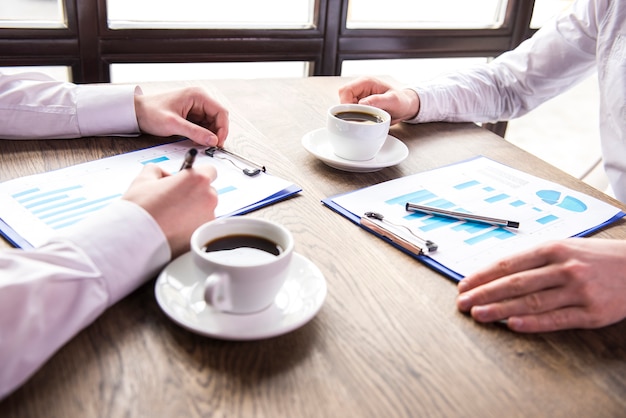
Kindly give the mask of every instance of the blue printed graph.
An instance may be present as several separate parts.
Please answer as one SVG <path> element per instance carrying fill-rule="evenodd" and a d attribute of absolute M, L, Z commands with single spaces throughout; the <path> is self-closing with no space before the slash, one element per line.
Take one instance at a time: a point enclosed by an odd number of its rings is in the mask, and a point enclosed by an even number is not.
<path fill-rule="evenodd" d="M 230 185 L 231 186 L 226 186 L 219 189 L 217 189 L 218 196 L 219 195 L 223 195 L 223 194 L 237 190 L 238 189 L 234 186 Z"/>
<path fill-rule="evenodd" d="M 58 184 L 47 188 L 43 185 L 29 188 L 12 194 L 11 196 L 22 208 L 53 229 L 58 230 L 75 224 L 94 212 L 101 210 L 114 201 L 122 197 L 122 193 L 115 191 L 109 191 L 91 188 L 87 190 L 80 184 Z M 162 167 L 170 167 L 175 161 L 166 155 L 159 155 L 135 162 L 142 165 L 151 164 L 162 164 Z M 238 190 L 235 185 L 227 185 L 217 189 L 218 196 Z M 74 179 L 70 179 L 66 183 L 77 181 Z"/>
<path fill-rule="evenodd" d="M 418 229 L 426 233 L 445 228 L 456 233 L 463 234 L 463 241 L 470 246 L 492 239 L 502 240 L 514 237 L 515 233 L 504 228 L 475 222 L 465 221 L 439 216 L 435 216 L 424 213 L 415 212 L 403 217 L 408 221 L 417 225 Z M 405 205 L 409 202 L 423 204 L 442 209 L 449 209 L 460 212 L 470 213 L 469 211 L 446 199 L 426 189 L 422 189 L 384 201 L 390 205 Z M 510 196 L 502 193 L 497 193 L 485 198 L 486 202 L 495 204 L 510 198 Z M 453 186 L 456 190 L 463 190 L 482 185 L 478 180 L 472 180 Z M 486 192 L 494 192 L 493 188 L 486 186 L 482 189 Z"/>
<path fill-rule="evenodd" d="M 502 193 L 490 197 L 484 200 L 489 203 L 494 203 L 499 202 L 506 199 L 510 198 L 510 196 L 506 194 Z"/>
<path fill-rule="evenodd" d="M 538 219 L 537 218 L 537 222 L 544 225 L 554 221 L 558 220 L 558 217 L 554 215 L 547 215 Z"/>
<path fill-rule="evenodd" d="M 87 196 L 81 185 L 73 185 L 61 188 L 49 190 L 43 190 L 39 188 L 33 188 L 16 193 L 11 196 L 17 203 L 52 229 L 61 229 L 72 225 L 83 219 L 88 215 L 104 208 L 117 199 L 121 198 L 121 193 L 108 194 L 101 196 Z M 223 187 L 217 190 L 218 196 L 237 190 L 233 185 Z"/>
<path fill-rule="evenodd" d="M 151 164 L 149 163 L 156 164 L 171 160 L 170 159 L 170 158 L 166 156 L 161 156 L 147 160 L 141 161 L 141 164 L 144 165 Z"/>
<path fill-rule="evenodd" d="M 465 240 L 466 243 L 470 245 L 474 245 L 482 242 L 489 239 L 494 238 L 499 240 L 503 240 L 505 239 L 514 237 L 516 235 L 510 231 L 500 227 L 486 232 L 481 234 Z"/>
<path fill-rule="evenodd" d="M 416 212 L 405 216 L 406 220 L 417 225 L 418 229 L 425 232 L 435 231 L 441 228 L 447 228 L 451 231 L 468 235 L 463 241 L 471 246 L 491 239 L 504 240 L 515 236 L 514 232 L 506 228 L 466 221 L 461 221 L 453 219 Z M 539 215 L 534 221 L 541 226 L 558 221 L 559 217 L 553 213 L 506 193 L 499 192 L 494 188 L 477 180 L 468 180 L 452 186 L 454 189 L 470 193 L 475 193 L 475 198 L 489 204 L 508 205 L 513 208 L 520 208 L 528 205 L 534 211 Z M 471 213 L 448 199 L 442 198 L 432 191 L 427 189 L 419 189 L 412 192 L 386 200 L 385 203 L 391 205 L 404 205 L 408 202 L 461 212 Z M 536 194 L 544 203 L 574 212 L 583 212 L 587 210 L 585 203 L 571 196 L 563 196 L 560 192 L 552 190 L 540 190 Z"/>
<path fill-rule="evenodd" d="M 559 191 L 551 190 L 541 190 L 536 193 L 545 203 L 551 205 L 555 205 L 564 209 L 574 212 L 584 212 L 588 209 L 585 203 L 571 196 L 563 196 Z"/>
<path fill-rule="evenodd" d="M 479 184 L 481 183 L 476 180 L 472 180 L 459 184 L 455 185 L 454 188 L 458 190 L 463 190 L 471 187 L 481 185 Z"/>
<path fill-rule="evenodd" d="M 387 204 L 394 205 L 400 205 L 404 206 L 407 202 L 419 203 L 423 203 L 426 201 L 433 199 L 437 197 L 434 193 L 424 189 L 415 192 L 399 196 L 386 201 Z"/>
<path fill-rule="evenodd" d="M 87 197 L 81 185 L 73 185 L 65 187 L 49 190 L 43 190 L 39 188 L 33 188 L 16 193 L 12 195 L 13 199 L 32 214 L 53 229 L 60 229 L 72 225 L 81 220 L 87 215 L 105 207 L 113 201 L 121 197 L 121 194 L 117 193 L 98 197 Z"/>

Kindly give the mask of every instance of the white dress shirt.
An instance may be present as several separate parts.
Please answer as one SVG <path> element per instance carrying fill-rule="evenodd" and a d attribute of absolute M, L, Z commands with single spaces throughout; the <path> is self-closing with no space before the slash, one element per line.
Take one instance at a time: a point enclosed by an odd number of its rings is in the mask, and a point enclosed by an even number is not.
<path fill-rule="evenodd" d="M 626 2 L 605 0 L 578 0 L 560 17 L 545 25 L 531 38 L 514 50 L 501 55 L 492 62 L 464 71 L 440 77 L 413 89 L 418 93 L 421 103 L 418 117 L 406 122 L 453 121 L 493 122 L 519 117 L 546 101 L 560 94 L 597 71 L 600 91 L 600 135 L 605 169 L 616 197 L 626 203 Z"/>
<path fill-rule="evenodd" d="M 139 132 L 134 107 L 134 92 L 141 93 L 137 86 L 93 84 L 77 86 L 73 84 L 55 81 L 40 73 L 25 73 L 14 75 L 7 75 L 0 72 L 0 138 L 8 139 L 35 138 L 39 139 L 56 138 L 75 138 L 83 136 L 130 134 Z"/>
<path fill-rule="evenodd" d="M 50 357 L 71 338 L 97 318 L 104 310 L 124 297 L 158 272 L 171 256 L 169 245 L 157 223 L 145 210 L 131 202 L 120 200 L 35 250 L 0 249 L 0 400 L 22 384 Z M 138 132 L 134 106 L 135 87 L 105 85 L 97 86 L 80 86 L 52 81 L 40 75 L 8 76 L 0 74 L 0 138 L 22 138 L 75 137 L 83 135 L 106 135 Z"/>

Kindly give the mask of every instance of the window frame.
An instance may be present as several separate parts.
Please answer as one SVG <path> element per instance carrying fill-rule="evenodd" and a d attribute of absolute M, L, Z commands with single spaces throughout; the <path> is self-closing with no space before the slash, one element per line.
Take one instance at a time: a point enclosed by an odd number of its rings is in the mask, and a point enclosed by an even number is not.
<path fill-rule="evenodd" d="M 107 26 L 106 0 L 64 0 L 68 28 L 58 29 L 0 29 L 0 66 L 31 65 L 63 65 L 71 67 L 72 79 L 76 83 L 110 82 L 109 63 L 249 62 L 254 61 L 305 61 L 310 63 L 310 76 L 339 76 L 343 60 L 417 58 L 469 57 L 494 57 L 516 46 L 534 32 L 529 27 L 535 1 L 509 0 L 502 27 L 490 29 L 348 29 L 346 25 L 348 0 L 315 0 L 314 26 L 308 29 L 112 29 Z"/>

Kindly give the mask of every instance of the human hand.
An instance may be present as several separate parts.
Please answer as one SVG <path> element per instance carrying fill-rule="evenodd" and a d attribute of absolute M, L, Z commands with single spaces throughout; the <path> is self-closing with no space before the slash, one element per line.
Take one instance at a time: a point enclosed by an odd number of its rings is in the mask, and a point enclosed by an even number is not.
<path fill-rule="evenodd" d="M 216 101 L 207 95 L 205 91 L 199 88 L 193 87 L 166 93 L 145 95 L 135 94 L 135 108 L 139 128 L 143 132 L 159 136 L 165 136 L 180 135 L 191 139 L 200 145 L 209 146 L 223 146 L 227 136 L 229 127 L 228 111 Z"/>
<path fill-rule="evenodd" d="M 626 241 L 617 240 L 582 238 L 572 238 L 566 240 L 551 242 L 500 261 L 463 279 L 458 285 L 459 293 L 456 304 L 461 311 L 468 312 L 477 322 L 490 322 L 506 320 L 508 328 L 518 332 L 542 332 L 573 328 L 596 328 L 612 324 L 626 318 Z"/>
<path fill-rule="evenodd" d="M 387 111 L 391 116 L 391 124 L 395 124 L 402 121 L 414 118 L 419 111 L 420 102 L 417 93 L 410 89 L 396 89 L 392 86 L 380 80 L 370 77 L 361 77 L 343 86 L 339 90 L 340 103 L 355 103 L 373 106 Z"/>
<path fill-rule="evenodd" d="M 218 203 L 217 193 L 211 184 L 217 176 L 214 166 L 200 166 L 189 169 L 185 169 L 173 175 L 168 174 L 155 164 L 147 164 L 131 184 L 122 198 L 137 204 L 146 210 L 156 221 L 166 236 L 172 252 L 173 258 L 189 250 L 189 240 L 193 232 L 198 226 L 215 218 L 214 211 Z"/>

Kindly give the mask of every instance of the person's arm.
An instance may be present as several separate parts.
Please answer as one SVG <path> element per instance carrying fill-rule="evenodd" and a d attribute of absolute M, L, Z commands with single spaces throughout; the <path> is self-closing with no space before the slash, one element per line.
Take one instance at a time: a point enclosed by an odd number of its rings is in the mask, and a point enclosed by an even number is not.
<path fill-rule="evenodd" d="M 21 384 L 67 341 L 98 317 L 105 309 L 129 293 L 170 259 L 170 250 L 164 235 L 154 220 L 141 207 L 126 201 L 119 201 L 102 211 L 96 219 L 83 221 L 77 230 L 63 238 L 57 238 L 35 250 L 9 250 L 0 252 L 0 269 L 2 277 L 0 281 L 0 398 Z"/>
<path fill-rule="evenodd" d="M 191 169 L 170 176 L 155 165 L 148 165 L 132 184 L 122 199 L 76 225 L 74 229 L 36 249 L 0 251 L 0 400 L 22 384 L 65 343 L 99 316 L 104 310 L 124 297 L 157 273 L 170 258 L 178 256 L 189 249 L 189 238 L 197 226 L 214 218 L 217 194 L 210 184 L 216 176 L 214 168 L 208 166 Z"/>
<path fill-rule="evenodd" d="M 11 139 L 30 139 L 75 138 L 86 136 L 108 136 L 136 134 L 143 132 L 161 136 L 177 135 L 187 137 L 202 145 L 208 146 L 223 145 L 228 133 L 228 111 L 200 88 L 188 88 L 165 93 L 144 96 L 138 86 L 106 84 L 94 84 L 80 85 L 52 80 L 40 73 L 26 73 L 15 75 L 0 74 L 0 138 Z"/>
<path fill-rule="evenodd" d="M 84 136 L 134 134 L 139 132 L 134 102 L 135 92 L 139 93 L 138 88 L 134 86 L 100 84 L 96 85 L 80 85 L 56 81 L 38 73 L 25 73 L 14 75 L 7 75 L 0 73 L 0 137 L 7 139 L 25 139 L 72 138 Z"/>
<path fill-rule="evenodd" d="M 513 50 L 503 54 L 490 63 L 440 77 L 413 88 L 420 98 L 420 111 L 416 117 L 405 121 L 412 123 L 439 121 L 462 122 L 493 122 L 512 119 L 523 115 L 548 100 L 566 91 L 592 74 L 596 68 L 596 45 L 599 23 L 596 16 L 605 14 L 602 9 L 609 7 L 607 2 L 580 1 L 572 5 L 569 11 L 544 26 L 532 37 Z"/>
<path fill-rule="evenodd" d="M 519 117 L 546 101 L 558 95 L 593 73 L 596 67 L 595 50 L 599 20 L 609 6 L 607 0 L 597 1 L 580 1 L 574 4 L 569 12 L 555 21 L 548 23 L 533 36 L 515 49 L 500 56 L 490 63 L 443 75 L 411 88 L 399 88 L 370 77 L 362 77 L 340 88 L 339 95 L 341 103 L 359 103 L 382 108 L 392 115 L 392 124 L 400 121 L 415 123 L 439 121 L 458 122 L 492 122 Z"/>

